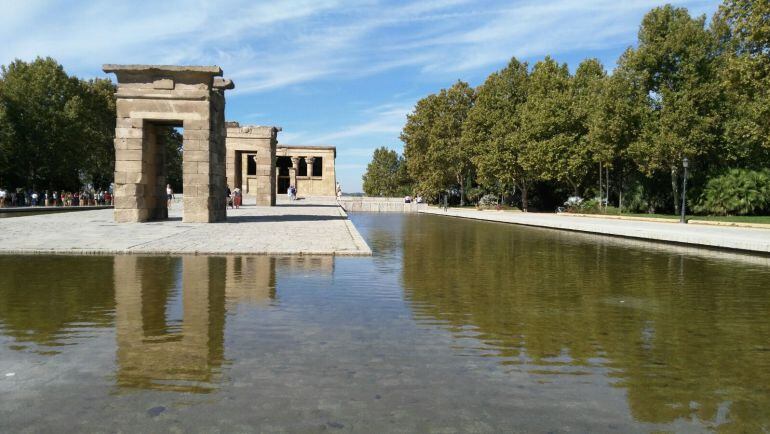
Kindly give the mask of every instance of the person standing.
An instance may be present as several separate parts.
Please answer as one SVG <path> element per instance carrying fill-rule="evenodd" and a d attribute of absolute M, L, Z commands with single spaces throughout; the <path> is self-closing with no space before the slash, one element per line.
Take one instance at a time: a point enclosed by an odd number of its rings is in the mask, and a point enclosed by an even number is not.
<path fill-rule="evenodd" d="M 336 196 L 338 201 L 340 200 L 342 195 L 342 191 L 341 186 L 339 182 L 337 182 L 336 185 Z"/>
<path fill-rule="evenodd" d="M 7 192 L 5 189 L 1 188 L 0 189 L 0 208 L 5 207 L 5 203 L 7 194 Z"/>
<path fill-rule="evenodd" d="M 167 208 L 169 208 L 170 210 L 172 199 L 173 201 L 173 190 L 169 183 L 166 187 L 167 203 Z"/>

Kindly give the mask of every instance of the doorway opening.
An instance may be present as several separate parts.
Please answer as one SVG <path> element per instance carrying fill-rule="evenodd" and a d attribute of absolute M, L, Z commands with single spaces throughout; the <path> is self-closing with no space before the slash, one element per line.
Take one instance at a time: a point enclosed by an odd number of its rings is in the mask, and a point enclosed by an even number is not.
<path fill-rule="evenodd" d="M 144 132 L 143 143 L 143 158 L 142 165 L 147 165 L 144 171 L 145 175 L 142 179 L 142 186 L 145 194 L 137 194 L 146 202 L 146 206 L 149 210 L 149 220 L 161 220 L 169 218 L 169 208 L 181 209 L 182 205 L 181 195 L 183 194 L 183 152 L 184 132 L 181 122 L 167 121 L 156 122 L 152 121 L 145 121 L 143 128 Z M 169 201 L 167 188 L 170 188 L 174 199 Z"/>
<path fill-rule="evenodd" d="M 292 162 L 290 157 L 282 156 L 281 157 L 277 157 L 276 162 L 277 190 L 277 194 L 286 194 L 291 183 L 290 169 L 292 168 Z"/>

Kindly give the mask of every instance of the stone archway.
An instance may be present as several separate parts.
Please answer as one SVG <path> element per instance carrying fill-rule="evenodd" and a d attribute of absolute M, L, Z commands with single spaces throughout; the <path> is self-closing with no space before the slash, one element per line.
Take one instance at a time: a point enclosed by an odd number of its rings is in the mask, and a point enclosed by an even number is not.
<path fill-rule="evenodd" d="M 183 149 L 183 222 L 216 222 L 226 220 L 225 141 L 226 133 L 224 119 L 225 100 L 224 91 L 234 87 L 232 81 L 219 78 L 223 71 L 216 66 L 114 65 L 103 65 L 104 72 L 116 74 L 118 85 L 116 96 L 117 115 L 115 140 L 116 162 L 115 167 L 114 214 L 116 222 L 139 222 L 167 218 L 163 150 L 156 141 L 155 129 L 159 126 L 176 126 L 184 128 Z"/>

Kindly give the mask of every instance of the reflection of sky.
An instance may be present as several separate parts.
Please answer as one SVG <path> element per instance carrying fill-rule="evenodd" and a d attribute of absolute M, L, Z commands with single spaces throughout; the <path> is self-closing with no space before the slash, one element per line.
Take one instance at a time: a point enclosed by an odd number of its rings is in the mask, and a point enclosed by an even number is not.
<path fill-rule="evenodd" d="M 277 2 L 237 0 L 194 3 L 177 0 L 158 2 L 120 0 L 105 2 L 78 1 L 66 2 L 42 1 L 6 2 L 0 18 L 0 64 L 6 64 L 17 58 L 31 60 L 38 56 L 51 56 L 62 62 L 67 71 L 84 77 L 105 76 L 100 69 L 103 63 L 219 65 L 235 83 L 235 90 L 228 91 L 227 118 L 247 124 L 282 125 L 279 141 L 288 144 L 328 144 L 338 146 L 337 176 L 346 192 L 361 191 L 361 176 L 375 148 L 383 145 L 400 150 L 399 134 L 407 114 L 418 99 L 460 79 L 479 86 L 490 72 L 502 68 L 513 55 L 532 63 L 549 54 L 574 69 L 583 58 L 598 57 L 610 70 L 621 53 L 635 42 L 642 16 L 653 7 L 668 3 L 689 8 L 693 16 L 714 13 L 719 0 L 632 1 L 574 0 L 491 0 L 480 2 L 465 0 L 420 1 L 414 0 L 347 2 L 335 0 L 284 0 Z"/>

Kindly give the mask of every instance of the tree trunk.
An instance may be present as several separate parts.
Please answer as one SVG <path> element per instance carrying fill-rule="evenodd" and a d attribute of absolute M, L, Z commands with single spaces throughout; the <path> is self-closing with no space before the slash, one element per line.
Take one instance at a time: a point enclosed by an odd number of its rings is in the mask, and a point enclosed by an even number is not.
<path fill-rule="evenodd" d="M 609 165 L 605 165 L 605 174 L 606 190 L 605 188 L 606 193 L 605 212 L 607 211 L 607 208 L 609 204 L 610 184 L 609 169 Z"/>
<path fill-rule="evenodd" d="M 678 184 L 678 172 L 676 167 L 672 165 L 671 170 L 671 181 L 673 198 L 674 208 L 674 212 L 677 216 L 679 213 L 679 203 L 680 197 L 679 199 Z"/>
<path fill-rule="evenodd" d="M 578 184 L 574 182 L 571 178 L 568 178 L 567 181 L 570 185 L 572 188 L 573 192 L 573 196 L 576 196 L 580 197 Z"/>
<path fill-rule="evenodd" d="M 457 178 L 458 178 L 459 183 L 460 187 L 459 189 L 460 195 L 460 207 L 464 207 L 464 177 L 460 173 Z"/>
<path fill-rule="evenodd" d="M 528 186 L 523 184 L 520 188 L 522 195 L 522 210 L 523 212 L 527 212 L 528 208 Z"/>
<path fill-rule="evenodd" d="M 600 161 L 599 166 L 599 192 L 598 197 L 599 195 L 600 207 L 601 205 L 601 200 L 603 196 L 603 192 L 602 175 L 602 165 Z"/>

